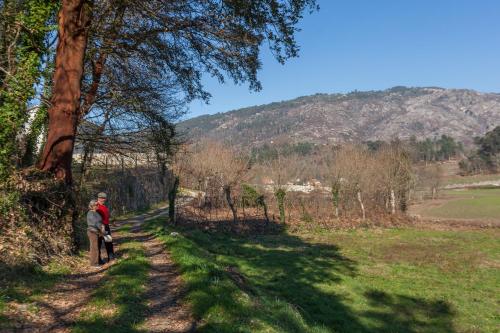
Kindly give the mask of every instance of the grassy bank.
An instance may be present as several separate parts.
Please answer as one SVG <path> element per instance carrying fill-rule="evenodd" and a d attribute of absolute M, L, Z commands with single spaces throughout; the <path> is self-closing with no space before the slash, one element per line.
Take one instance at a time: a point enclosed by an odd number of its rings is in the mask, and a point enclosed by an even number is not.
<path fill-rule="evenodd" d="M 480 189 L 472 189 L 450 190 L 444 191 L 440 194 L 444 197 L 436 203 L 432 201 L 428 201 L 426 205 L 421 205 L 417 213 L 425 217 L 453 219 L 493 220 L 500 218 L 500 189 L 496 188 L 484 188 Z"/>
<path fill-rule="evenodd" d="M 410 229 L 377 229 L 335 232 L 323 230 L 288 233 L 243 238 L 226 235 L 214 235 L 195 230 L 176 229 L 178 236 L 169 235 L 173 229 L 162 231 L 161 221 L 157 220 L 149 224 L 168 248 L 181 270 L 189 291 L 188 298 L 195 315 L 200 321 L 200 331 L 209 332 L 495 332 L 500 322 L 496 312 L 500 281 L 498 269 L 500 248 L 498 231 L 426 231 Z"/>

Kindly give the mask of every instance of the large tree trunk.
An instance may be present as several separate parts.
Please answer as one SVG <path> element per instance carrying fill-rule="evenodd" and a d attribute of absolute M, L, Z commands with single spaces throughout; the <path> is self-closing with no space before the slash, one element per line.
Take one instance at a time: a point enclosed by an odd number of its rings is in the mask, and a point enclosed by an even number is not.
<path fill-rule="evenodd" d="M 51 105 L 48 111 L 49 117 L 49 123 L 46 144 L 38 167 L 42 170 L 53 173 L 59 179 L 64 179 L 69 185 L 72 181 L 71 168 L 72 156 L 79 114 L 81 91 L 81 81 L 83 73 L 83 64 L 88 35 L 88 28 L 91 21 L 91 0 L 63 0 L 59 14 L 58 33 L 58 41 L 53 82 Z"/>

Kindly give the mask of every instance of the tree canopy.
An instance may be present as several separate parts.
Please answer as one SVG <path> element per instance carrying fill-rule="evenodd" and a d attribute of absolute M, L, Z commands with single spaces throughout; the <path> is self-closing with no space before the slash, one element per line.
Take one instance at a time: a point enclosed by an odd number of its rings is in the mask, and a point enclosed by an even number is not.
<path fill-rule="evenodd" d="M 40 47 L 33 47 L 34 55 L 29 55 L 35 64 L 30 67 L 37 69 L 23 86 L 31 89 L 21 101 L 13 131 L 2 130 L 2 144 L 10 140 L 11 146 L 15 147 L 15 135 L 27 118 L 27 104 L 35 97 L 34 86 L 41 82 L 40 67 L 52 69 L 51 88 L 45 90 L 49 95 L 48 120 L 45 148 L 40 159 L 39 167 L 71 182 L 71 157 L 77 136 L 92 152 L 95 148 L 105 149 L 114 139 L 123 147 L 138 148 L 137 137 L 152 144 L 149 146 L 157 150 L 157 156 L 163 158 L 170 153 L 175 133 L 173 124 L 185 111 L 186 103 L 194 99 L 209 100 L 210 94 L 201 83 L 205 74 L 222 81 L 231 80 L 238 84 L 247 83 L 250 89 L 257 90 L 262 89 L 257 74 L 261 66 L 259 55 L 263 46 L 267 44 L 279 63 L 298 55 L 299 48 L 295 39 L 297 24 L 305 11 L 317 10 L 316 0 L 263 0 L 249 1 L 233 0 L 131 1 L 111 0 L 72 0 L 52 1 L 32 0 L 27 1 L 0 1 L 0 10 L 12 20 L 4 20 L 0 34 L 11 30 L 17 23 L 9 26 L 7 22 L 19 22 L 13 14 L 12 6 L 21 6 L 26 12 L 38 15 L 36 20 L 27 20 L 35 27 L 29 31 Z M 14 109 L 7 102 L 17 94 L 5 88 L 6 76 L 2 73 L 2 108 Z M 83 120 L 97 126 L 90 136 L 84 132 L 76 132 Z M 50 39 L 57 40 L 57 49 L 48 54 L 44 45 Z M 4 158 L 9 154 L 2 151 L 2 165 L 13 164 Z M 53 31 L 57 8 L 57 39 Z M 2 56 L 9 48 L 5 43 L 0 46 Z M 31 10 L 34 5 L 40 7 L 37 11 Z"/>

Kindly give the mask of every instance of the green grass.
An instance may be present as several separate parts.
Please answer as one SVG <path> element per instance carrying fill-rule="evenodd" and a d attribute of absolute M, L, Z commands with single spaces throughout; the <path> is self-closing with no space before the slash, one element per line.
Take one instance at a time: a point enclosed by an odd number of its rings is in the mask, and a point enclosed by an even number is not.
<path fill-rule="evenodd" d="M 443 193 L 446 197 L 452 199 L 439 206 L 426 208 L 425 210 L 420 209 L 422 215 L 440 218 L 473 219 L 500 219 L 500 189 L 468 189 L 466 190 L 452 190 L 444 191 Z"/>
<path fill-rule="evenodd" d="M 500 180 L 500 174 L 487 174 L 485 175 L 481 175 L 463 176 L 457 175 L 449 176 L 444 178 L 444 185 L 459 184 L 468 184 L 485 181 L 496 181 Z"/>
<path fill-rule="evenodd" d="M 451 332 L 497 332 L 500 322 L 497 312 L 500 291 L 498 231 L 426 231 L 410 229 L 376 229 L 349 231 L 307 230 L 248 238 L 210 234 L 195 230 L 177 229 L 179 236 L 170 236 L 171 228 L 164 232 L 159 219 L 148 224 L 166 245 L 180 269 L 188 290 L 188 298 L 195 317 L 200 319 L 200 332 Z"/>
<path fill-rule="evenodd" d="M 45 266 L 40 266 L 34 265 L 18 267 L 9 267 L 0 265 L 0 329 L 4 329 L 11 328 L 13 323 L 6 314 L 11 302 L 25 306 L 28 311 L 34 314 L 38 311 L 35 303 L 40 297 L 44 295 L 47 289 L 51 288 L 67 274 L 72 270 L 68 265 L 55 261 Z"/>
<path fill-rule="evenodd" d="M 147 306 L 144 296 L 150 264 L 140 242 L 134 241 L 129 241 L 124 237 L 125 241 L 120 246 L 121 258 L 109 268 L 99 286 L 93 293 L 89 303 L 74 327 L 72 331 L 76 333 L 95 332 L 141 332 L 140 325 L 144 320 Z M 129 228 L 126 226 L 120 230 L 126 237 L 129 233 Z"/>
<path fill-rule="evenodd" d="M 132 218 L 141 215 L 149 214 L 154 212 L 156 210 L 164 207 L 167 205 L 168 207 L 168 202 L 162 201 L 159 202 L 154 204 L 152 204 L 147 207 L 146 207 L 132 211 L 116 216 L 112 217 L 112 220 L 115 221 L 124 220 Z"/>

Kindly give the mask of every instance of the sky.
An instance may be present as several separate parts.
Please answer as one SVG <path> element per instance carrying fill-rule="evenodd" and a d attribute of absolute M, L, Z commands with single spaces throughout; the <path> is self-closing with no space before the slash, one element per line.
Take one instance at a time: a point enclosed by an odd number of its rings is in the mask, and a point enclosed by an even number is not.
<path fill-rule="evenodd" d="M 187 118 L 280 101 L 317 93 L 341 93 L 357 90 L 381 90 L 396 86 L 437 86 L 447 88 L 464 88 L 487 92 L 500 92 L 500 0 L 318 0 L 320 10 L 311 14 L 306 13 L 298 26 L 302 30 L 296 35 L 300 50 L 299 58 L 289 59 L 284 65 L 279 64 L 265 47 L 261 55 L 262 68 L 258 75 L 263 87 L 260 92 L 251 92 L 247 85 L 235 85 L 231 82 L 222 84 L 208 76 L 203 79 L 205 87 L 213 95 L 208 105 L 200 101 L 195 101 L 190 104 Z"/>

